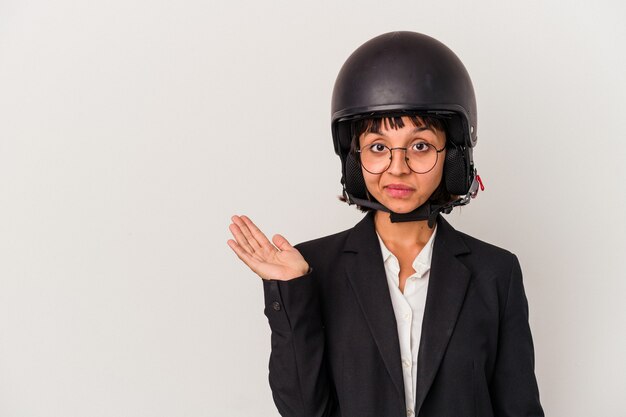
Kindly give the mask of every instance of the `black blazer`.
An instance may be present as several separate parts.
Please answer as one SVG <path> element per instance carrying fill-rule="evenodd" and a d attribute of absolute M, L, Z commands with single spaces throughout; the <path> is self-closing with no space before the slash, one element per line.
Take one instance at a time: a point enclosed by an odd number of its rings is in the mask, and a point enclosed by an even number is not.
<path fill-rule="evenodd" d="M 397 328 L 372 210 L 352 229 L 296 245 L 311 267 L 307 274 L 290 281 L 264 281 L 265 311 L 272 332 L 269 378 L 275 404 L 282 416 L 303 417 L 407 417 Z M 512 253 L 458 232 L 439 215 L 435 240 L 418 357 L 415 415 L 423 417 L 543 417 L 534 370 L 534 350 L 528 319 L 528 309 L 519 262 Z"/>

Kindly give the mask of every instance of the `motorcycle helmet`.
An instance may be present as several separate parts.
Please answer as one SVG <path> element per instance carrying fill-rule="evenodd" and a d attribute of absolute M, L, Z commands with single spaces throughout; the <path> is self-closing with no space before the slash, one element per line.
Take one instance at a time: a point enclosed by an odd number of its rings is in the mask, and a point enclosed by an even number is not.
<path fill-rule="evenodd" d="M 471 198 L 476 196 L 480 179 L 474 166 L 472 151 L 477 142 L 477 114 L 474 90 L 468 72 L 458 57 L 446 46 L 438 40 L 420 33 L 402 31 L 383 34 L 368 41 L 355 50 L 343 65 L 334 84 L 331 109 L 331 127 L 335 152 L 341 158 L 343 195 L 347 203 L 390 212 L 392 222 L 428 220 L 431 228 L 439 212 L 449 213 L 454 206 L 468 204 Z M 394 213 L 374 199 L 367 192 L 358 157 L 351 148 L 354 138 L 354 123 L 358 120 L 381 117 L 390 117 L 404 115 L 428 116 L 445 119 L 446 129 L 446 154 L 443 171 L 443 184 L 450 195 L 457 196 L 451 201 L 440 205 L 429 201 L 409 213 Z"/>

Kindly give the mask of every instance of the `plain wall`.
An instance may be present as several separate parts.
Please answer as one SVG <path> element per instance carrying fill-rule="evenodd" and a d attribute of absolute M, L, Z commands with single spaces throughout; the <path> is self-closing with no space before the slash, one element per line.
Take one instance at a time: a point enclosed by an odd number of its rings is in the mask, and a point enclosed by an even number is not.
<path fill-rule="evenodd" d="M 472 76 L 478 100 L 478 138 L 474 160 L 487 188 L 471 204 L 447 216 L 456 228 L 517 253 L 522 263 L 536 353 L 536 373 L 546 414 L 553 417 L 626 416 L 626 342 L 625 193 L 626 7 L 622 1 L 387 1 L 302 2 L 117 0 L 56 2 L 4 0 L 0 3 L 0 417 L 201 416 L 277 416 L 267 379 L 270 342 L 260 280 L 228 248 L 230 216 L 248 214 L 269 236 L 280 232 L 293 244 L 351 228 L 363 214 L 337 200 L 341 165 L 333 150 L 329 124 L 331 89 L 340 66 L 355 48 L 376 35 L 396 29 L 424 32 L 444 42 L 458 54 Z"/>

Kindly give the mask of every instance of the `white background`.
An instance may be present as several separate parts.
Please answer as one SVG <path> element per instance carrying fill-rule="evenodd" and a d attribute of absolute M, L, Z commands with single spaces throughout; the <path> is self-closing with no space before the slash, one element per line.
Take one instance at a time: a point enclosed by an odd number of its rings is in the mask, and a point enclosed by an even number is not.
<path fill-rule="evenodd" d="M 451 47 L 468 67 L 477 93 L 479 116 L 476 164 L 487 188 L 472 204 L 448 216 L 456 228 L 517 253 L 522 263 L 536 353 L 536 371 L 546 415 L 555 417 L 626 416 L 626 267 L 625 133 L 626 7 L 622 1 L 436 1 L 257 2 L 133 0 L 83 1 L 0 0 L 0 417 L 201 416 L 277 416 L 267 381 L 269 330 L 264 316 L 261 281 L 228 248 L 230 215 L 247 213 L 269 236 L 280 232 L 294 244 L 352 227 L 363 215 L 338 201 L 340 164 L 333 150 L 329 124 L 331 88 L 341 64 L 357 46 L 379 34 L 396 29 L 427 33 Z"/>

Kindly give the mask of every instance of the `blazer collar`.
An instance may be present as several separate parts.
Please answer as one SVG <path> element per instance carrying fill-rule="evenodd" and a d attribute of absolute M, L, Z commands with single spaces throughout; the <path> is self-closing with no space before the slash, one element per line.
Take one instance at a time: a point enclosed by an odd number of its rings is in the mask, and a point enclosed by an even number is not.
<path fill-rule="evenodd" d="M 374 243 L 377 243 L 377 239 L 374 221 L 375 211 L 371 210 L 351 230 L 350 234 L 347 238 L 343 248 L 344 252 L 358 252 L 373 244 L 369 238 L 374 237 Z M 437 218 L 437 235 L 435 241 L 435 247 L 438 241 L 446 241 L 445 246 L 452 254 L 457 255 L 469 253 L 470 249 L 466 245 L 457 232 L 440 214 Z"/>
<path fill-rule="evenodd" d="M 441 215 L 437 217 L 437 234 L 434 242 L 430 275 L 418 357 L 417 384 L 415 415 L 419 415 L 419 411 L 432 384 L 455 326 L 456 320 L 462 305 L 470 278 L 470 272 L 456 256 L 471 252 L 458 233 Z M 401 398 L 405 401 L 401 359 L 396 321 L 391 301 L 379 242 L 376 233 L 374 221 L 375 210 L 367 213 L 361 221 L 352 228 L 342 251 L 355 254 L 347 256 L 345 271 L 367 321 L 384 363 Z"/>

